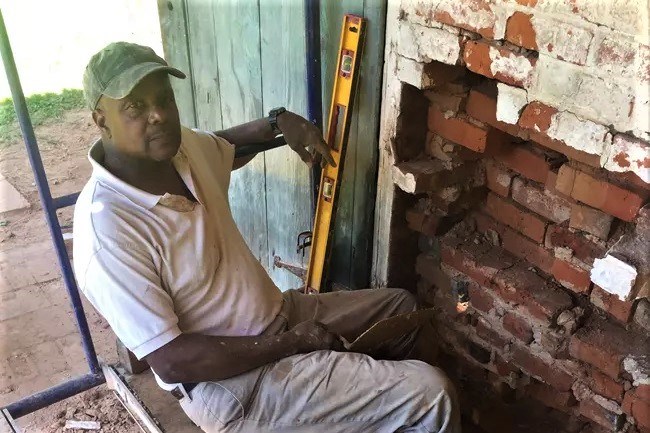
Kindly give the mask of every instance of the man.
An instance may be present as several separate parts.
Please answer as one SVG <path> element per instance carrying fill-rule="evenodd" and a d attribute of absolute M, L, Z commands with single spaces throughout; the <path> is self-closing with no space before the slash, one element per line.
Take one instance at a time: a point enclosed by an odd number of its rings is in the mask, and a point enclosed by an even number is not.
<path fill-rule="evenodd" d="M 146 359 L 164 388 L 175 393 L 188 416 L 207 432 L 459 432 L 459 418 L 453 390 L 441 371 L 419 361 L 382 361 L 365 354 L 340 352 L 339 335 L 351 341 L 381 319 L 416 309 L 414 300 L 407 291 L 384 289 L 307 296 L 296 291 L 280 292 L 247 247 L 231 215 L 227 199 L 230 172 L 251 159 L 234 159 L 235 146 L 266 141 L 282 133 L 289 146 L 309 162 L 313 156 L 304 148 L 311 145 L 330 162 L 332 158 L 317 128 L 296 114 L 279 109 L 267 117 L 223 131 L 209 133 L 182 128 L 168 75 L 184 79 L 184 73 L 169 66 L 148 47 L 121 42 L 110 45 L 91 58 L 84 77 L 84 93 L 101 136 L 88 153 L 94 173 L 78 199 L 74 220 L 74 267 L 81 290 L 107 320 L 121 341 L 140 359 Z M 386 343 L 372 354 L 394 360 L 408 355 L 413 345 L 414 334 Z"/>

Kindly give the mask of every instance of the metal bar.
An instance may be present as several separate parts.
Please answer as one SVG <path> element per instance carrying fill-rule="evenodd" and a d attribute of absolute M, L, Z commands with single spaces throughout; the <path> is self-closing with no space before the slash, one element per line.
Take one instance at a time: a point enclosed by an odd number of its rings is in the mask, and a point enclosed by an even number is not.
<path fill-rule="evenodd" d="M 322 130 L 323 126 L 322 103 L 321 61 L 320 30 L 320 0 L 304 0 L 305 10 L 306 59 L 307 108 L 308 112 L 308 119 Z M 315 214 L 321 174 L 321 167 L 315 164 L 310 171 L 310 184 L 312 193 L 310 197 L 312 212 L 312 223 Z"/>
<path fill-rule="evenodd" d="M 235 158 L 247 156 L 252 155 L 269 150 L 286 145 L 286 142 L 283 136 L 280 136 L 266 142 L 256 143 L 252 143 L 243 145 L 239 145 L 235 147 Z"/>
<path fill-rule="evenodd" d="M 74 205 L 76 202 L 80 194 L 79 192 L 55 198 L 53 198 L 53 205 L 55 209 L 59 209 Z"/>
<path fill-rule="evenodd" d="M 36 183 L 43 208 L 45 212 L 51 237 L 52 237 L 59 265 L 61 269 L 64 282 L 70 298 L 74 314 L 81 337 L 84 352 L 91 373 L 102 373 L 97 357 L 77 287 L 71 263 L 68 257 L 63 237 L 57 217 L 56 211 L 41 158 L 38 146 L 22 89 L 1 10 L 0 10 L 0 49 L 16 113 L 24 139 L 31 166 L 35 176 Z"/>
<path fill-rule="evenodd" d="M 82 392 L 93 388 L 105 382 L 105 376 L 101 372 L 96 374 L 91 373 L 75 378 L 56 386 L 49 388 L 8 405 L 4 409 L 8 411 L 12 417 L 16 419 L 29 414 L 52 404 L 66 399 Z"/>

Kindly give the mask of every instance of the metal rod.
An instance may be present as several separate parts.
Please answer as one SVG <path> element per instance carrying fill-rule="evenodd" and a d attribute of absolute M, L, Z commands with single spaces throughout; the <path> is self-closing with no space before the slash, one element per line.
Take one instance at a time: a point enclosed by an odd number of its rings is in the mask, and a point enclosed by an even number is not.
<path fill-rule="evenodd" d="M 53 198 L 53 204 L 55 209 L 59 209 L 74 205 L 76 202 L 80 194 L 79 192 L 55 198 Z"/>
<path fill-rule="evenodd" d="M 321 61 L 320 30 L 320 0 L 304 0 L 305 10 L 306 61 L 307 106 L 309 120 L 322 130 L 323 129 L 322 100 Z M 312 212 L 312 221 L 315 214 L 318 194 L 320 185 L 321 169 L 316 163 L 310 171 L 310 183 L 312 193 L 310 197 Z"/>
<path fill-rule="evenodd" d="M 29 414 L 52 404 L 68 398 L 106 382 L 103 373 L 94 374 L 90 373 L 70 380 L 62 384 L 47 389 L 10 404 L 4 408 L 16 419 Z"/>
<path fill-rule="evenodd" d="M 23 92 L 10 44 L 2 12 L 0 10 L 0 50 L 9 84 L 16 113 L 27 150 L 29 159 L 35 178 L 40 198 L 46 217 L 65 285 L 69 295 L 77 325 L 80 333 L 84 352 L 91 373 L 101 373 L 101 369 L 99 364 L 75 279 L 71 263 L 68 257 L 52 196 L 50 190 Z"/>

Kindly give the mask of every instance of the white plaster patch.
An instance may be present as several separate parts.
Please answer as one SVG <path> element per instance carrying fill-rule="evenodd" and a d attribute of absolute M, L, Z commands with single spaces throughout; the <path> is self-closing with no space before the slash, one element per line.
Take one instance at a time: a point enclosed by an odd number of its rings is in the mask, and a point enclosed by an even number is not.
<path fill-rule="evenodd" d="M 609 411 L 619 415 L 623 413 L 619 404 L 612 400 L 610 400 L 602 396 L 595 394 L 592 399 L 602 407 Z"/>
<path fill-rule="evenodd" d="M 401 23 L 399 33 L 399 38 L 397 48 L 398 54 L 410 58 L 419 62 L 428 63 L 432 61 L 437 61 L 452 65 L 456 64 L 460 56 L 460 45 L 458 36 L 441 29 L 425 27 L 420 25 L 414 24 Z"/>
<path fill-rule="evenodd" d="M 489 56 L 491 61 L 490 70 L 493 75 L 502 74 L 512 78 L 517 81 L 522 82 L 525 87 L 529 86 L 533 67 L 531 63 L 527 58 L 510 53 L 504 56 L 497 48 L 491 46 L 489 50 Z"/>
<path fill-rule="evenodd" d="M 497 112 L 496 114 L 497 120 L 512 124 L 517 124 L 522 110 L 527 105 L 528 101 L 526 90 L 504 84 L 505 83 L 498 83 Z"/>
<path fill-rule="evenodd" d="M 601 164 L 606 170 L 617 172 L 625 172 L 630 171 L 636 173 L 645 183 L 650 183 L 650 167 L 645 166 L 650 159 L 650 145 L 642 141 L 618 135 L 615 136 L 611 146 L 609 146 L 601 158 Z"/>
<path fill-rule="evenodd" d="M 533 16 L 531 22 L 534 28 L 539 52 L 548 54 L 553 57 L 573 63 L 582 65 L 586 62 L 590 44 L 593 37 L 592 33 L 573 24 L 564 23 L 557 20 L 550 20 L 540 16 L 538 14 Z"/>
<path fill-rule="evenodd" d="M 419 89 L 424 89 L 429 87 L 433 84 L 431 79 L 424 71 L 425 66 L 424 64 L 408 58 L 400 56 L 397 56 L 397 76 L 400 81 L 407 83 Z"/>
<path fill-rule="evenodd" d="M 638 357 L 631 357 L 629 356 L 624 359 L 623 363 L 623 367 L 632 377 L 634 386 L 645 385 L 650 385 L 650 371 L 646 368 L 648 367 L 643 365 L 643 362 L 639 362 Z M 646 364 L 648 363 L 647 359 L 647 355 L 642 361 L 646 360 Z"/>
<path fill-rule="evenodd" d="M 501 186 L 508 188 L 510 187 L 511 179 L 511 177 L 507 174 L 502 172 L 497 174 L 496 179 L 497 183 Z"/>
<path fill-rule="evenodd" d="M 625 301 L 631 292 L 637 277 L 637 270 L 632 266 L 608 254 L 604 259 L 595 259 L 594 265 L 591 271 L 591 281 L 609 293 L 616 295 L 621 301 Z"/>
<path fill-rule="evenodd" d="M 601 156 L 607 143 L 608 146 L 612 139 L 608 134 L 608 129 L 604 126 L 588 120 L 582 120 L 572 113 L 566 112 L 557 112 L 552 118 L 547 134 L 551 138 L 563 141 L 569 146 L 587 153 Z"/>

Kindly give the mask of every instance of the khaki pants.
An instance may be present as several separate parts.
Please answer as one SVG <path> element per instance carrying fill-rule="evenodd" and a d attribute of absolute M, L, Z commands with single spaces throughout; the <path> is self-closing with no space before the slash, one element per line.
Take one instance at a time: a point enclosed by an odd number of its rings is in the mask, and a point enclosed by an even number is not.
<path fill-rule="evenodd" d="M 460 433 L 459 413 L 454 390 L 442 371 L 420 361 L 397 361 L 377 360 L 367 354 L 318 351 L 292 356 L 223 381 L 201 383 L 181 403 L 186 414 L 207 433 L 255 433 L 260 432 L 321 433 L 374 433 L 415 432 Z M 296 291 L 285 292 L 283 310 L 264 334 L 275 335 L 286 331 L 302 321 L 314 319 L 326 324 L 331 330 L 351 341 L 380 319 L 415 310 L 415 302 L 411 294 L 401 289 L 379 289 L 314 295 L 304 295 Z M 372 355 L 396 358 L 409 354 L 416 335 L 409 335 L 397 341 L 389 342 Z"/>

